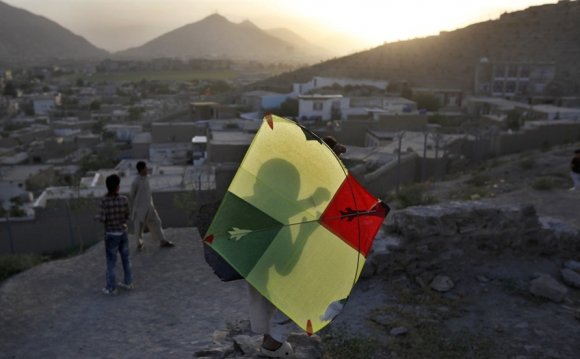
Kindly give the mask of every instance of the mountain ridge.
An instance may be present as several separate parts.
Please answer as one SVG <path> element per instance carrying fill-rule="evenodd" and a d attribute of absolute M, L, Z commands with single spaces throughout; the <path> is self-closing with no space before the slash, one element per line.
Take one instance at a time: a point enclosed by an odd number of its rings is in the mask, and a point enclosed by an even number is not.
<path fill-rule="evenodd" d="M 408 83 L 414 86 L 433 86 L 472 90 L 473 86 L 476 66 L 483 57 L 495 63 L 553 63 L 557 67 L 556 76 L 550 89 L 552 94 L 580 94 L 580 48 L 580 2 L 561 2 L 556 4 L 550 4 L 531 7 L 527 9 L 503 14 L 499 19 L 476 23 L 460 29 L 442 32 L 438 35 L 386 44 L 371 49 L 324 62 L 274 77 L 256 84 L 253 87 L 284 91 L 290 89 L 292 83 L 309 81 L 313 76 L 344 77 L 379 79 Z"/>
<path fill-rule="evenodd" d="M 17 8 L 0 1 L 0 62 L 29 62 L 42 61 L 50 59 L 86 59 L 101 58 L 107 56 L 108 52 L 97 47 L 84 38 L 76 34 L 57 23 L 43 16 L 37 15 L 23 9 Z"/>
<path fill-rule="evenodd" d="M 314 54 L 310 53 L 311 48 L 307 46 L 299 46 L 295 43 L 291 43 L 270 34 L 266 31 L 261 29 L 248 20 L 238 24 L 231 22 L 223 16 L 218 14 L 213 14 L 201 20 L 182 26 L 157 37 L 140 46 L 115 53 L 114 57 L 144 59 L 159 57 L 167 57 L 198 58 L 202 57 L 217 58 L 228 58 L 238 60 L 258 60 L 266 62 L 281 61 L 301 61 L 317 59 L 325 55 L 322 50 Z"/>

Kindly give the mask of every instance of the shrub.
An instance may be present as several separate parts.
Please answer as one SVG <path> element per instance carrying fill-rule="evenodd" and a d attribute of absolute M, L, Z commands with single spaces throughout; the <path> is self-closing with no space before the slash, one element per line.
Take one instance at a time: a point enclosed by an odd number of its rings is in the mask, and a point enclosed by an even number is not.
<path fill-rule="evenodd" d="M 49 259 L 49 257 L 35 254 L 21 254 L 17 255 L 4 255 L 0 256 L 0 282 L 7 278 L 13 275 L 28 269 L 45 261 Z"/>
<path fill-rule="evenodd" d="M 536 190 L 549 190 L 553 189 L 555 184 L 554 183 L 553 179 L 549 177 L 539 177 L 533 182 L 532 187 Z"/>
<path fill-rule="evenodd" d="M 411 184 L 413 185 L 404 186 L 395 197 L 401 208 L 419 205 L 427 205 L 432 204 L 437 202 L 435 197 L 426 194 L 426 186 L 423 184 Z"/>
<path fill-rule="evenodd" d="M 481 187 L 485 185 L 490 179 L 489 176 L 483 173 L 475 173 L 468 181 L 467 179 L 466 183 L 477 187 Z"/>
<path fill-rule="evenodd" d="M 325 331 L 321 335 L 322 343 L 325 354 L 324 358 L 340 359 L 363 358 L 373 358 L 379 350 L 380 346 L 379 342 L 375 339 L 361 335 L 353 336 L 348 335 L 344 329 L 339 328 Z"/>
<path fill-rule="evenodd" d="M 536 163 L 534 159 L 532 158 L 527 158 L 519 162 L 520 168 L 524 170 L 529 170 L 535 167 L 536 165 Z"/>

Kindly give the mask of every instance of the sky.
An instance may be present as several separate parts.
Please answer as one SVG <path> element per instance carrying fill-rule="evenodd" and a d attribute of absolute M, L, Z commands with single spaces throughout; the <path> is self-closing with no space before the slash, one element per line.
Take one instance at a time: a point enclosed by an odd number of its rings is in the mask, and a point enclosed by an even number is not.
<path fill-rule="evenodd" d="M 502 13 L 525 9 L 530 6 L 553 3 L 558 1 L 533 0 L 345 0 L 151 0 L 0 0 L 12 5 L 49 18 L 75 33 L 84 37 L 97 46 L 110 51 L 116 51 L 138 46 L 166 32 L 200 20 L 216 12 L 237 23 L 248 19 L 262 29 L 285 27 L 305 38 L 317 43 L 336 33 L 346 34 L 361 40 L 364 47 L 376 46 L 386 42 L 436 35 L 441 31 L 455 30 L 477 22 L 497 19 Z"/>

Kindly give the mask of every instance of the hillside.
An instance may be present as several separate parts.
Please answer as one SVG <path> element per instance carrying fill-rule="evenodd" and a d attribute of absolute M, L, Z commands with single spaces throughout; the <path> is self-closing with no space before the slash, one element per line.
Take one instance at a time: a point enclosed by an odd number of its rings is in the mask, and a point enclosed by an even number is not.
<path fill-rule="evenodd" d="M 255 87 L 289 90 L 293 82 L 305 82 L 316 76 L 367 78 L 397 81 L 406 81 L 413 86 L 426 86 L 456 88 L 472 91 L 476 65 L 482 57 L 494 62 L 555 63 L 557 68 L 556 77 L 550 91 L 556 94 L 580 94 L 580 48 L 580 2 L 562 1 L 556 4 L 531 7 L 525 10 L 505 14 L 496 20 L 474 24 L 464 28 L 429 37 L 386 44 L 372 49 L 322 63 L 278 76 L 256 84 Z"/>
<path fill-rule="evenodd" d="M 218 14 L 213 14 L 197 22 L 186 25 L 156 38 L 141 46 L 116 53 L 115 56 L 123 58 L 133 58 L 148 59 L 160 57 L 207 58 L 225 58 L 237 60 L 258 60 L 262 62 L 276 62 L 280 61 L 291 62 L 316 60 L 329 55 L 322 50 L 312 51 L 313 47 L 306 44 L 300 45 L 295 42 L 290 43 L 269 34 L 248 21 L 237 24 L 231 22 L 226 18 Z"/>
<path fill-rule="evenodd" d="M 29 12 L 6 4 L 0 1 L 0 62 L 11 63 L 32 63 L 49 60 L 66 59 L 97 59 L 108 55 L 107 51 L 97 48 L 81 36 L 76 35 L 58 24 L 44 17 L 35 15 Z"/>
<path fill-rule="evenodd" d="M 580 333 L 580 282 L 573 284 L 562 278 L 562 272 L 580 271 L 580 221 L 575 210 L 580 193 L 568 191 L 567 164 L 577 143 L 553 148 L 544 152 L 537 151 L 490 160 L 475 172 L 467 171 L 450 180 L 429 184 L 429 192 L 439 200 L 438 205 L 413 207 L 391 211 L 383 232 L 376 240 L 362 275 L 341 315 L 320 334 L 328 358 L 576 358 L 580 345 L 576 339 Z M 243 281 L 221 283 L 204 262 L 198 231 L 190 228 L 166 230 L 168 237 L 178 245 L 173 249 L 159 249 L 147 234 L 145 251 L 132 254 L 136 289 L 111 297 L 101 295 L 105 265 L 103 243 L 97 244 L 82 255 L 42 264 L 0 283 L 0 315 L 4 325 L 0 329 L 0 350 L 6 357 L 113 358 L 202 357 L 254 358 L 259 337 L 236 325 L 247 318 L 246 286 Z M 544 288 L 543 296 L 552 297 L 564 293 L 562 298 L 547 299 L 531 292 L 532 283 L 548 276 L 560 284 Z M 537 179 L 551 177 L 552 188 L 534 189 Z M 482 201 L 447 202 L 472 196 L 475 185 Z M 311 344 L 302 335 L 292 342 L 301 351 Z M 433 289 L 434 278 L 447 278 L 439 284 Z M 316 358 L 320 356 L 304 354 L 297 358 Z"/>

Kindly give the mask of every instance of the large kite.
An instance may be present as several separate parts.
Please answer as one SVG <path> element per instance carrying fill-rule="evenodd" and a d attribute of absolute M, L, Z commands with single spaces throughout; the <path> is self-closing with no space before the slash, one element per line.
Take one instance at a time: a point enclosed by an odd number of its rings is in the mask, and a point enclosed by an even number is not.
<path fill-rule="evenodd" d="M 335 317 L 357 281 L 374 238 L 389 210 L 387 206 L 367 192 L 352 176 L 334 153 L 319 137 L 292 121 L 268 114 L 256 135 L 241 164 L 203 240 L 257 290 L 299 326 L 311 334 L 321 329 Z"/>

